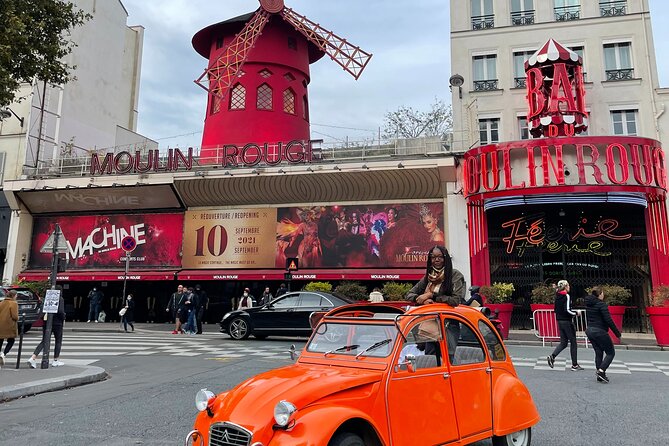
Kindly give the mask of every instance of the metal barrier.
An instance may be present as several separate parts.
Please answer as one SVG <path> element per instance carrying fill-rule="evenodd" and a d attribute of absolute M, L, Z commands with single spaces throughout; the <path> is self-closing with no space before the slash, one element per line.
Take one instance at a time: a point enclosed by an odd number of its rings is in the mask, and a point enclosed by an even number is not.
<path fill-rule="evenodd" d="M 559 327 L 555 315 L 554 309 L 541 309 L 533 311 L 533 331 L 536 337 L 542 340 L 542 346 L 545 346 L 545 341 L 558 341 L 560 337 Z M 577 342 L 583 341 L 587 349 L 588 341 L 585 331 L 587 327 L 586 310 L 573 310 L 578 314 L 573 318 L 576 328 L 576 336 Z"/>

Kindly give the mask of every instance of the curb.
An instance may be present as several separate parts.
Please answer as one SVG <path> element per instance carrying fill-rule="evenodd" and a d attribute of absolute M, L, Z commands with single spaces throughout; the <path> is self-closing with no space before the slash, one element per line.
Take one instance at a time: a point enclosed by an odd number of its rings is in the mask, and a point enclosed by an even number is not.
<path fill-rule="evenodd" d="M 0 389 L 0 403 L 28 396 L 31 396 L 43 393 L 50 392 L 97 382 L 107 379 L 109 376 L 105 369 L 94 366 L 88 366 L 81 373 L 55 378 L 47 379 L 9 386 Z"/>

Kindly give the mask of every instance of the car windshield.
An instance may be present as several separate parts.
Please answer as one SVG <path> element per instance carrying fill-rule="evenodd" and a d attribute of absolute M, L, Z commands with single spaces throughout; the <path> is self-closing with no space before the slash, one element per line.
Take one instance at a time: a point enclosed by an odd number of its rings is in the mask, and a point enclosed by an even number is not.
<path fill-rule="evenodd" d="M 392 351 L 399 332 L 394 324 L 333 323 L 328 322 L 320 324 L 314 333 L 307 347 L 307 352 L 322 353 L 326 356 L 333 354 L 337 354 L 354 356 L 387 357 Z"/>

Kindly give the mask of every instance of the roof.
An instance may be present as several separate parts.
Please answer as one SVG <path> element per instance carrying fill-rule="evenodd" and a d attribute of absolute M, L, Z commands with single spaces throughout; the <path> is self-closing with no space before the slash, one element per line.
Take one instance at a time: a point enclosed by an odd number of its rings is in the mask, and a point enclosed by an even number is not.
<path fill-rule="evenodd" d="M 550 38 L 547 43 L 533 54 L 525 63 L 525 69 L 550 62 L 554 62 L 558 60 L 566 61 L 574 63 L 582 64 L 582 59 L 578 54 Z"/>

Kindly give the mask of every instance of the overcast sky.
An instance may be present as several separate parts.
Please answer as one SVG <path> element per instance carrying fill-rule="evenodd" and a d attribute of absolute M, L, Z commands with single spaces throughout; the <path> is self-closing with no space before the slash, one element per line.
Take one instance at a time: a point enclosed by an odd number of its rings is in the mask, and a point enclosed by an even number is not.
<path fill-rule="evenodd" d="M 448 79 L 450 75 L 449 9 L 447 0 L 286 0 L 288 6 L 374 55 L 358 82 L 326 56 L 311 66 L 311 82 L 309 87 L 311 128 L 312 137 L 327 140 L 361 140 L 377 137 L 385 114 L 403 105 L 426 111 L 436 98 L 449 102 Z M 191 38 L 196 32 L 209 25 L 255 10 L 260 4 L 255 0 L 122 0 L 129 14 L 128 25 L 144 25 L 145 32 L 139 112 L 138 133 L 159 141 L 161 148 L 199 146 L 206 104 L 206 92 L 192 82 L 202 74 L 207 62 L 192 49 Z M 650 6 L 661 86 L 669 86 L 669 27 L 658 25 L 669 23 L 669 2 L 665 0 L 650 0 Z"/>

